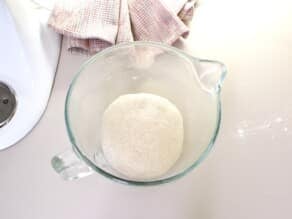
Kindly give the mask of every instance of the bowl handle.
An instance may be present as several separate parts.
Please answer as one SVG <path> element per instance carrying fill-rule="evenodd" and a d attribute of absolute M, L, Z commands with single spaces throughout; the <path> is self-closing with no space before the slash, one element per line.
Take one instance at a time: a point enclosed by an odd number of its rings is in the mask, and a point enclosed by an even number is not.
<path fill-rule="evenodd" d="M 76 153 L 71 149 L 69 149 L 53 157 L 51 161 L 52 166 L 57 173 L 65 180 L 72 180 L 81 178 L 90 175 L 94 172 L 91 167 L 88 166 L 84 161 L 77 157 Z"/>

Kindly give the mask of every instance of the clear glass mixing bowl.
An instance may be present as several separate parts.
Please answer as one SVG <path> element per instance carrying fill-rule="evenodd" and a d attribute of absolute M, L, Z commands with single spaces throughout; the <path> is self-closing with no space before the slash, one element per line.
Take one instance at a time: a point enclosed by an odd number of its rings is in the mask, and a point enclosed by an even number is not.
<path fill-rule="evenodd" d="M 160 43 L 148 42 L 135 42 L 114 46 L 104 50 L 94 56 L 82 66 L 73 81 L 68 92 L 65 107 L 65 117 L 67 130 L 74 149 L 66 151 L 52 158 L 52 164 L 55 170 L 65 179 L 74 179 L 89 175 L 96 172 L 116 181 L 133 185 L 154 185 L 172 181 L 184 175 L 201 163 L 212 148 L 219 130 L 221 115 L 220 93 L 221 85 L 226 73 L 225 66 L 219 62 L 194 58 L 180 50 Z M 128 178 L 111 168 L 104 157 L 101 148 L 101 119 L 104 111 L 111 102 L 121 95 L 141 92 L 155 94 L 166 98 L 176 105 L 183 117 L 184 127 L 184 142 L 182 155 L 173 167 L 164 176 L 145 181 L 139 181 Z"/>

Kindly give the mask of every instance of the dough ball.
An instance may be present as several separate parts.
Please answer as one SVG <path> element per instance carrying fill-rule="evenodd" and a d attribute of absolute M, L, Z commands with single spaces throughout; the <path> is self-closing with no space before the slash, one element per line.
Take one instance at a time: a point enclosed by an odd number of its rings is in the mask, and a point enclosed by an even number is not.
<path fill-rule="evenodd" d="M 165 98 L 156 95 L 143 93 L 129 94 L 120 96 L 110 104 L 103 114 L 102 125 L 102 147 L 104 155 L 107 160 L 112 167 L 122 174 L 132 179 L 141 180 L 152 179 L 160 176 L 166 173 L 175 163 L 178 159 L 181 153 L 183 144 L 183 120 L 181 114 L 174 104 Z"/>

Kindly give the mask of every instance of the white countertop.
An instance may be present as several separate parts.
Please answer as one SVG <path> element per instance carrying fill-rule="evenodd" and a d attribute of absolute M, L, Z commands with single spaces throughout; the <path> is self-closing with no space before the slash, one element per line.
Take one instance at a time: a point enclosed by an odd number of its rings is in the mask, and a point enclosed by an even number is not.
<path fill-rule="evenodd" d="M 222 92 L 223 115 L 221 128 L 214 149 L 203 163 L 196 169 L 180 180 L 160 186 L 148 187 L 132 187 L 115 183 L 97 174 L 77 181 L 63 181 L 53 170 L 50 165 L 50 160 L 53 155 L 71 146 L 66 133 L 63 115 L 65 95 L 72 77 L 86 57 L 72 55 L 63 49 L 54 87 L 47 110 L 37 127 L 25 138 L 15 146 L 0 152 L 0 219 L 53 219 L 108 218 L 147 219 L 156 218 L 179 219 L 257 219 L 261 218 L 270 219 L 292 219 L 291 205 L 292 201 L 292 90 L 292 2 L 283 0 L 277 1 L 259 1 L 204 0 L 196 12 L 190 37 L 185 48 L 197 57 L 219 60 L 225 63 L 228 69 L 228 74 Z"/>

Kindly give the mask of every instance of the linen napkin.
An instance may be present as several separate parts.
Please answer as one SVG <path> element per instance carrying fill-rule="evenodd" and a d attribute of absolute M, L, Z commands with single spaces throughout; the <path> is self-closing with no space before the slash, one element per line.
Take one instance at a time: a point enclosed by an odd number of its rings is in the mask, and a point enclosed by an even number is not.
<path fill-rule="evenodd" d="M 193 10 L 196 0 L 104 0 L 57 0 L 47 24 L 60 34 L 64 35 L 66 46 L 69 51 L 89 54 L 93 54 L 107 47 L 123 42 L 129 42 L 138 40 L 155 41 L 171 44 L 175 42 L 178 38 L 187 36 L 189 30 L 185 23 L 191 19 Z"/>

